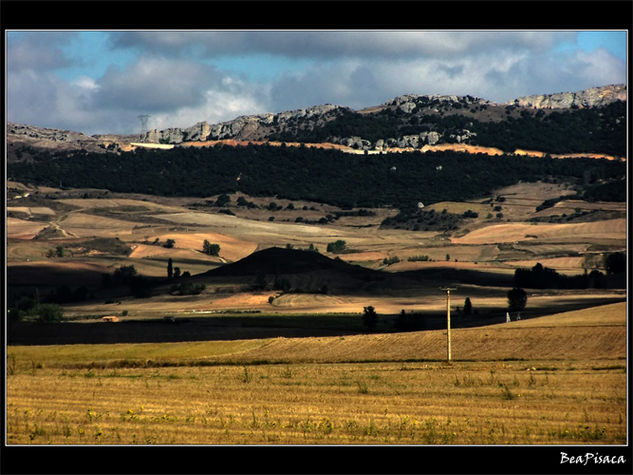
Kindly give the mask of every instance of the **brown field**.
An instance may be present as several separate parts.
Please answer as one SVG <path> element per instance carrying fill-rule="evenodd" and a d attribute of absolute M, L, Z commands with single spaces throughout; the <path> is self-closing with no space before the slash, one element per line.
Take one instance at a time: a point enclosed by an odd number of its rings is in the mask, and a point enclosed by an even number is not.
<path fill-rule="evenodd" d="M 496 325 L 507 304 L 508 283 L 516 267 L 530 267 L 537 262 L 569 275 L 601 267 L 603 255 L 626 248 L 626 219 L 552 224 L 526 222 L 544 200 L 574 193 L 564 185 L 523 183 L 497 191 L 504 201 L 442 202 L 427 207 L 461 214 L 470 208 L 480 214 L 450 233 L 379 228 L 380 221 L 398 211 L 378 208 L 372 217 L 344 217 L 328 225 L 296 224 L 295 218 L 317 219 L 338 209 L 317 203 L 293 202 L 295 210 L 286 209 L 290 200 L 245 197 L 262 208 L 248 209 L 227 205 L 237 216 L 222 214 L 204 198 L 164 198 L 111 194 L 100 200 L 49 188 L 60 200 L 24 198 L 10 200 L 11 210 L 24 219 L 7 217 L 10 291 L 28 293 L 35 285 L 50 290 L 60 285 L 91 287 L 94 297 L 62 305 L 69 322 L 47 327 L 23 321 L 54 341 L 56 330 L 80 334 L 77 344 L 9 346 L 7 365 L 7 432 L 9 444 L 618 444 L 626 443 L 626 289 L 529 290 L 525 320 Z M 254 290 L 255 276 L 195 277 L 222 264 L 239 260 L 270 246 L 304 249 L 311 244 L 328 257 L 387 272 L 396 279 L 412 271 L 421 280 L 364 281 L 358 271 L 358 290 L 317 292 L 328 275 L 314 272 L 288 277 L 305 286 L 300 291 Z M 143 299 L 101 288 L 101 275 L 130 264 L 143 276 L 165 278 L 168 259 L 207 286 L 198 295 L 178 295 L 167 282 Z M 446 330 L 396 332 L 386 323 L 376 333 L 364 334 L 358 321 L 364 307 L 372 304 L 385 323 L 400 313 L 441 314 L 445 308 L 444 285 L 457 287 L 453 297 L 452 364 L 445 363 Z M 568 208 L 622 212 L 626 206 L 575 201 L 556 204 L 556 214 Z M 465 319 L 458 310 L 469 296 L 483 326 L 457 328 Z M 204 239 L 221 246 L 219 259 L 201 253 Z M 339 239 L 347 241 L 346 254 L 326 253 L 327 244 Z M 331 274 L 330 288 L 344 285 L 348 276 Z M 502 206 L 503 219 L 486 217 L 496 204 Z M 120 316 L 120 323 L 100 323 L 103 315 Z M 285 208 L 274 213 L 264 208 L 272 200 Z M 162 319 L 169 314 L 184 322 L 171 326 Z M 175 239 L 172 249 L 151 242 Z M 62 258 L 50 255 L 59 245 L 66 250 Z M 382 260 L 398 256 L 401 261 L 387 266 Z M 428 261 L 407 261 L 409 257 L 427 255 Z M 107 238 L 90 248 L 88 244 L 93 238 Z M 323 324 L 315 329 L 301 320 Z M 36 191 L 15 185 L 20 192 Z M 267 278 L 274 281 L 274 265 Z"/>
<path fill-rule="evenodd" d="M 626 304 L 620 304 L 481 328 L 453 330 L 453 362 L 445 363 L 445 331 L 437 331 L 310 338 L 285 338 L 181 343 L 10 347 L 8 352 L 7 409 L 8 444 L 400 444 L 441 445 L 484 444 L 621 444 L 626 442 Z"/>
<path fill-rule="evenodd" d="M 35 221 L 28 221 L 21 219 L 10 217 L 8 217 L 6 221 L 7 229 L 7 238 L 26 239 L 33 239 L 40 231 L 48 226 L 47 223 Z"/>
<path fill-rule="evenodd" d="M 530 224 L 514 223 L 493 225 L 473 231 L 460 238 L 452 238 L 452 242 L 466 244 L 477 244 L 507 242 L 514 242 L 529 239 L 531 235 L 535 235 L 540 241 L 557 240 L 566 240 L 570 242 L 588 241 L 592 239 L 609 239 L 613 240 L 622 239 L 626 234 L 626 219 L 609 220 L 584 223 L 554 224 Z"/>

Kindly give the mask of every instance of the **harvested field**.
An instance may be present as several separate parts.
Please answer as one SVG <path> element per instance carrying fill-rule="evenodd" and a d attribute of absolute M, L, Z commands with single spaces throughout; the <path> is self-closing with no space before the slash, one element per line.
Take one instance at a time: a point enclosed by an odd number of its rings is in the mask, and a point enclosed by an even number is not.
<path fill-rule="evenodd" d="M 445 363 L 445 336 L 443 331 L 305 338 L 285 338 L 185 343 L 8 347 L 7 434 L 9 444 L 254 444 L 261 445 L 308 444 L 460 445 L 583 444 L 622 444 L 626 442 L 626 324 L 625 303 L 476 329 L 458 329 L 453 332 L 453 363 Z"/>
<path fill-rule="evenodd" d="M 582 274 L 584 272 L 583 265 L 585 261 L 584 257 L 559 257 L 561 258 L 541 259 L 511 261 L 507 261 L 506 264 L 518 268 L 531 268 L 539 263 L 546 267 L 553 269 L 560 273 L 574 275 Z"/>
<path fill-rule="evenodd" d="M 130 234 L 135 226 L 133 222 L 115 219 L 78 212 L 70 214 L 59 222 L 59 226 L 68 232 L 70 232 L 79 237 L 88 237 L 92 236 L 109 237 L 122 237 L 123 235 Z"/>
<path fill-rule="evenodd" d="M 163 243 L 169 239 L 175 240 L 174 249 L 186 249 L 196 251 L 196 255 L 202 257 L 206 255 L 201 254 L 204 241 L 207 240 L 211 243 L 220 245 L 220 256 L 231 261 L 235 261 L 247 256 L 256 250 L 258 244 L 235 238 L 227 235 L 216 233 L 199 233 L 191 232 L 187 233 L 175 232 L 172 232 L 149 237 L 149 242 L 157 238 Z M 157 246 L 144 246 L 132 257 L 143 257 L 151 251 L 148 248 Z"/>
<path fill-rule="evenodd" d="M 527 224 L 515 223 L 491 225 L 471 232 L 462 237 L 450 239 L 454 244 L 478 244 L 522 241 L 536 235 L 540 241 L 554 240 L 574 242 L 585 242 L 597 239 L 624 239 L 626 235 L 626 219 L 609 220 L 586 223 L 554 224 Z"/>
<path fill-rule="evenodd" d="M 69 198 L 58 200 L 62 203 L 84 209 L 97 208 L 114 208 L 129 207 L 139 209 L 144 209 L 148 211 L 173 212 L 177 212 L 182 211 L 182 208 L 177 206 L 171 206 L 157 203 L 152 201 L 132 199 L 116 198 L 104 198 L 100 199 L 92 198 Z"/>
<path fill-rule="evenodd" d="M 28 216 L 37 215 L 53 216 L 56 215 L 55 211 L 47 207 L 7 207 L 7 212 L 20 213 L 28 215 Z"/>
<path fill-rule="evenodd" d="M 206 255 L 197 250 L 181 248 L 165 248 L 161 246 L 140 244 L 133 244 L 133 250 L 129 257 L 134 259 L 157 258 L 166 260 L 169 258 L 183 260 L 196 260 L 214 262 L 221 262 L 219 258 Z"/>
<path fill-rule="evenodd" d="M 29 221 L 11 217 L 7 217 L 7 238 L 24 239 L 33 239 L 38 233 L 49 225 L 47 222 Z"/>

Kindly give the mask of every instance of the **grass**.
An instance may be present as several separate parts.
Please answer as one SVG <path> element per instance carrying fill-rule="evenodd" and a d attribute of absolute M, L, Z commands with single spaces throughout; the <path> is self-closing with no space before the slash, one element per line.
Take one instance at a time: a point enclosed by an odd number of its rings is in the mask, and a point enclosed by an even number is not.
<path fill-rule="evenodd" d="M 626 376 L 620 371 L 593 371 L 590 362 L 579 364 L 576 372 L 556 371 L 546 375 L 526 370 L 533 362 L 503 362 L 418 363 L 389 362 L 383 363 L 291 364 L 283 365 L 221 365 L 209 367 L 92 369 L 23 368 L 8 377 L 7 431 L 9 444 L 393 444 L 514 444 L 621 443 L 625 442 Z"/>
<path fill-rule="evenodd" d="M 453 362 L 443 362 L 445 334 L 441 331 L 325 337 L 148 344 L 40 346 L 9 346 L 7 364 L 7 435 L 9 444 L 494 444 L 621 444 L 626 442 L 626 325 L 617 323 L 611 306 L 593 310 L 594 318 L 608 322 L 603 326 L 574 326 L 574 314 L 541 318 L 543 328 L 522 326 L 522 322 L 454 331 Z M 587 313 L 578 311 L 578 322 L 587 322 Z"/>

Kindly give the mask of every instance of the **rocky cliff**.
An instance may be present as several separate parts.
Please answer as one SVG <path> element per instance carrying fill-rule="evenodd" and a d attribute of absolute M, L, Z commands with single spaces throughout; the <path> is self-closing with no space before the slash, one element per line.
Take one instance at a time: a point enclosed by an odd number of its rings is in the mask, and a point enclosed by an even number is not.
<path fill-rule="evenodd" d="M 536 95 L 521 97 L 507 103 L 509 105 L 513 105 L 521 107 L 527 107 L 539 109 L 561 109 L 577 107 L 580 108 L 605 106 L 616 101 L 626 101 L 627 97 L 627 87 L 624 85 L 610 85 L 608 86 L 598 87 L 592 88 L 577 92 L 566 92 L 544 95 Z"/>
<path fill-rule="evenodd" d="M 443 117 L 451 115 L 462 115 L 482 121 L 502 121 L 509 117 L 518 118 L 523 110 L 545 109 L 554 110 L 595 107 L 601 107 L 617 101 L 626 101 L 626 85 L 611 85 L 588 89 L 583 91 L 521 97 L 507 103 L 497 103 L 481 98 L 472 96 L 407 94 L 396 97 L 380 105 L 356 111 L 349 108 L 330 104 L 272 114 L 242 116 L 233 120 L 211 125 L 203 121 L 187 129 L 174 128 L 148 131 L 142 140 L 146 142 L 179 144 L 183 142 L 231 139 L 259 141 L 282 137 L 286 140 L 293 140 L 293 136 L 300 137 L 318 129 L 347 113 L 359 114 L 367 118 L 391 112 L 395 115 L 395 120 L 416 120 L 412 117 Z M 419 148 L 440 143 L 469 143 L 476 134 L 467 127 L 455 128 L 451 130 L 439 130 L 427 123 L 421 132 L 404 134 L 392 137 L 382 137 L 371 140 L 359 135 L 341 136 L 335 133 L 328 136 L 327 141 L 363 150 L 383 150 L 394 147 L 407 148 Z"/>
<path fill-rule="evenodd" d="M 549 126 L 543 129 L 543 118 L 561 111 L 573 111 L 598 107 L 602 108 L 628 99 L 626 85 L 610 85 L 581 91 L 521 97 L 506 103 L 496 103 L 474 96 L 404 94 L 379 105 L 355 111 L 348 107 L 329 104 L 283 112 L 241 116 L 229 121 L 213 124 L 202 121 L 188 128 L 170 128 L 162 130 L 152 130 L 140 136 L 102 135 L 89 136 L 68 130 L 48 129 L 9 123 L 7 129 L 10 153 L 24 147 L 63 149 L 84 149 L 90 151 L 114 151 L 129 150 L 129 142 L 143 142 L 157 144 L 170 144 L 195 143 L 219 140 L 251 141 L 328 142 L 356 149 L 377 152 L 392 149 L 419 149 L 440 144 L 466 144 L 498 147 L 497 140 L 508 134 L 506 130 L 498 127 L 491 132 L 488 124 L 505 124 L 509 120 L 517 121 L 530 118 L 532 127 L 541 121 L 540 131 L 549 131 Z M 622 127 L 623 112 L 618 112 L 618 117 L 608 117 L 611 122 L 587 127 L 599 127 L 616 130 Z M 604 152 L 622 155 L 622 151 L 595 149 L 581 152 Z M 526 142 L 518 148 L 530 147 Z"/>
<path fill-rule="evenodd" d="M 182 142 L 220 140 L 224 139 L 247 140 L 266 140 L 271 134 L 283 132 L 296 128 L 298 122 L 302 121 L 302 126 L 309 129 L 320 126 L 336 117 L 339 110 L 352 110 L 348 108 L 335 105 L 326 104 L 307 108 L 273 114 L 272 113 L 255 115 L 241 116 L 233 120 L 211 125 L 206 122 L 200 122 L 189 128 L 184 129 L 176 128 L 161 130 L 151 130 L 145 134 L 143 141 L 157 143 L 170 143 L 177 144 Z"/>

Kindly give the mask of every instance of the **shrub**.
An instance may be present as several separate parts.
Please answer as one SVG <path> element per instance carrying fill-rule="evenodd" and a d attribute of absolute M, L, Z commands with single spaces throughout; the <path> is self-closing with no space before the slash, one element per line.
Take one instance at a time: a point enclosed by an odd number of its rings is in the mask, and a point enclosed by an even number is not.
<path fill-rule="evenodd" d="M 39 316 L 38 321 L 43 322 L 57 322 L 63 320 L 63 311 L 61 306 L 57 304 L 42 304 L 37 308 L 37 312 Z"/>
<path fill-rule="evenodd" d="M 231 201 L 229 196 L 226 194 L 221 194 L 217 199 L 215 203 L 217 207 L 223 207 L 225 206 Z"/>
<path fill-rule="evenodd" d="M 339 253 L 345 250 L 346 246 L 346 242 L 343 240 L 338 240 L 336 241 L 328 244 L 327 247 L 327 252 L 335 253 Z"/>
<path fill-rule="evenodd" d="M 133 265 L 126 266 L 121 266 L 113 272 L 113 280 L 118 283 L 130 283 L 133 277 L 137 276 L 137 271 Z"/>
<path fill-rule="evenodd" d="M 527 294 L 523 288 L 516 288 L 511 289 L 507 294 L 508 306 L 510 311 L 520 311 L 525 309 L 527 301 Z"/>
<path fill-rule="evenodd" d="M 429 261 L 429 256 L 427 255 L 413 255 L 415 256 L 411 256 L 406 259 L 410 262 L 423 261 Z"/>
<path fill-rule="evenodd" d="M 469 297 L 468 296 L 465 300 L 464 304 L 463 313 L 466 315 L 470 315 L 472 312 L 472 305 L 471 301 Z"/>
<path fill-rule="evenodd" d="M 204 240 L 203 247 L 203 252 L 206 254 L 214 256 L 219 256 L 220 249 L 220 245 L 211 243 L 207 240 Z"/>
<path fill-rule="evenodd" d="M 388 266 L 396 263 L 400 262 L 400 261 L 399 257 L 395 256 L 389 258 L 385 258 L 383 261 L 383 264 Z"/>
<path fill-rule="evenodd" d="M 621 273 L 626 271 L 626 256 L 623 252 L 618 252 L 607 255 L 604 259 L 604 265 L 606 270 L 608 274 L 616 274 Z"/>
<path fill-rule="evenodd" d="M 362 318 L 364 326 L 370 330 L 375 329 L 377 322 L 377 314 L 373 306 L 364 307 L 364 309 Z"/>
<path fill-rule="evenodd" d="M 184 282 L 180 284 L 177 290 L 180 295 L 197 295 L 201 293 L 207 287 L 203 284 L 196 284 L 189 282 Z"/>

